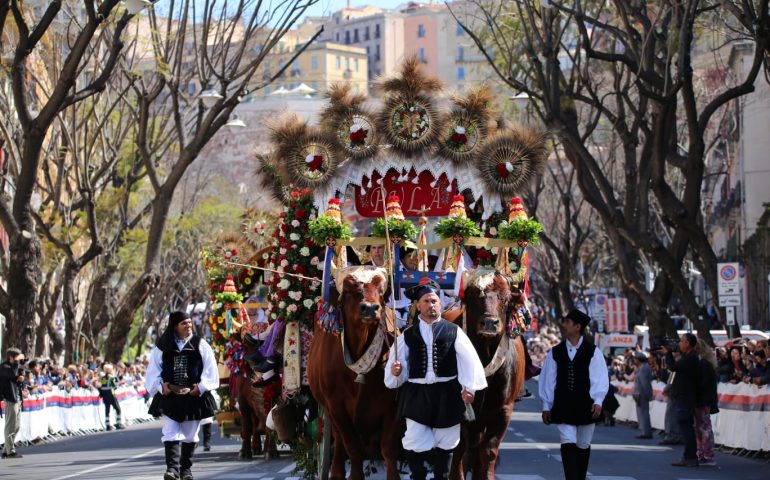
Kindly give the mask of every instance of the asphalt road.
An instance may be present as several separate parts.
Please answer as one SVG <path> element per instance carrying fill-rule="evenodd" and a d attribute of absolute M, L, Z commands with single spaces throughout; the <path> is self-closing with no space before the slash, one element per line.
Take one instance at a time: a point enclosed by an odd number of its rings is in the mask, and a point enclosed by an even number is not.
<path fill-rule="evenodd" d="M 125 430 L 70 438 L 50 443 L 17 448 L 24 458 L 0 460 L 0 479 L 38 480 L 93 479 L 110 479 L 133 480 L 160 479 L 165 471 L 159 421 L 131 426 Z M 594 480 L 735 480 L 768 480 L 770 465 L 761 461 L 717 453 L 717 467 L 678 468 L 669 465 L 681 456 L 681 447 L 658 446 L 657 440 L 638 440 L 633 437 L 638 433 L 632 427 L 619 425 L 614 427 L 596 427 L 588 476 Z M 557 427 L 543 425 L 540 420 L 540 402 L 533 397 L 519 402 L 501 450 L 501 457 L 497 472 L 499 480 L 557 480 L 562 478 Z M 231 480 L 248 479 L 271 480 L 299 480 L 300 475 L 293 472 L 295 466 L 286 452 L 277 460 L 266 462 L 262 460 L 241 461 L 236 458 L 239 444 L 236 440 L 220 438 L 215 428 L 212 452 L 198 450 L 193 471 L 198 480 Z M 384 469 L 380 467 L 371 480 L 384 479 Z M 535 392 L 537 384 L 531 383 L 528 388 Z M 409 478 L 405 472 L 401 478 Z"/>

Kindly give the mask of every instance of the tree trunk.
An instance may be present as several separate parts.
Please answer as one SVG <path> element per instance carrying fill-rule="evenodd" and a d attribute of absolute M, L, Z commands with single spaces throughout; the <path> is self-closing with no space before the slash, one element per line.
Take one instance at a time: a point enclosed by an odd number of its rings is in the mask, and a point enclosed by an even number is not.
<path fill-rule="evenodd" d="M 40 280 L 40 271 L 39 267 L 41 255 L 40 242 L 33 233 L 30 239 L 20 235 L 10 242 L 10 257 L 7 289 L 10 300 L 11 309 L 7 327 L 8 335 L 6 346 L 20 348 L 28 357 L 35 352 L 35 340 L 36 310 L 38 294 L 38 284 Z"/>
<path fill-rule="evenodd" d="M 111 327 L 105 348 L 104 356 L 106 361 L 113 362 L 117 362 L 121 360 L 135 312 L 141 306 L 152 291 L 156 288 L 159 281 L 159 275 L 155 273 L 146 273 L 133 284 L 124 298 L 123 302 L 115 314 L 110 323 Z"/>
<path fill-rule="evenodd" d="M 65 325 L 65 363 L 69 364 L 77 362 L 76 355 L 80 330 L 75 311 L 76 307 L 76 301 L 74 289 L 75 278 L 79 270 L 78 266 L 67 260 L 62 273 L 62 307 Z"/>

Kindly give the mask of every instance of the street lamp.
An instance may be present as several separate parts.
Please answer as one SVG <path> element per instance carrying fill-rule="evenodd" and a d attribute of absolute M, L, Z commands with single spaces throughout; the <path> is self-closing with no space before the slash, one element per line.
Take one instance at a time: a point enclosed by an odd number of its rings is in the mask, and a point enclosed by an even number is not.
<path fill-rule="evenodd" d="M 215 90 L 210 88 L 201 92 L 199 96 L 205 107 L 209 108 L 213 107 L 216 103 L 224 97 Z"/>
<path fill-rule="evenodd" d="M 235 130 L 246 127 L 246 124 L 239 118 L 237 114 L 233 114 L 232 118 L 225 124 L 225 126 L 230 127 L 231 127 L 231 129 Z"/>
<path fill-rule="evenodd" d="M 144 9 L 152 5 L 152 2 L 145 0 L 125 0 L 124 4 L 125 4 L 127 10 L 130 15 L 134 15 L 138 13 Z"/>
<path fill-rule="evenodd" d="M 529 103 L 531 97 L 525 92 L 521 92 L 516 95 L 510 97 L 517 109 L 525 109 Z"/>

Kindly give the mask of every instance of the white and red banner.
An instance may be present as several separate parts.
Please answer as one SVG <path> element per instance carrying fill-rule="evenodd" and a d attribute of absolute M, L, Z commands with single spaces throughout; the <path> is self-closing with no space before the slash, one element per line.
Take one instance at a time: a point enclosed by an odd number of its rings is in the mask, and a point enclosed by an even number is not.
<path fill-rule="evenodd" d="M 605 322 L 605 332 L 611 333 L 614 332 L 627 332 L 629 328 L 628 321 L 628 303 L 626 298 L 619 297 L 617 298 L 608 298 L 606 302 L 605 311 L 606 311 Z"/>

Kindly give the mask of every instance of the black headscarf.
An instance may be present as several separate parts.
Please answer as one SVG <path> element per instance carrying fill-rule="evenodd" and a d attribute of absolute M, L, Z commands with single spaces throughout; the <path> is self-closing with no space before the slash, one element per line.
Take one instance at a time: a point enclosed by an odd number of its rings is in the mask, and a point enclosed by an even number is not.
<path fill-rule="evenodd" d="M 162 351 L 173 351 L 176 347 L 176 336 L 175 329 L 178 324 L 190 318 L 190 317 L 186 312 L 180 311 L 175 311 L 170 313 L 168 319 L 168 324 L 163 334 L 157 339 L 156 346 Z"/>

